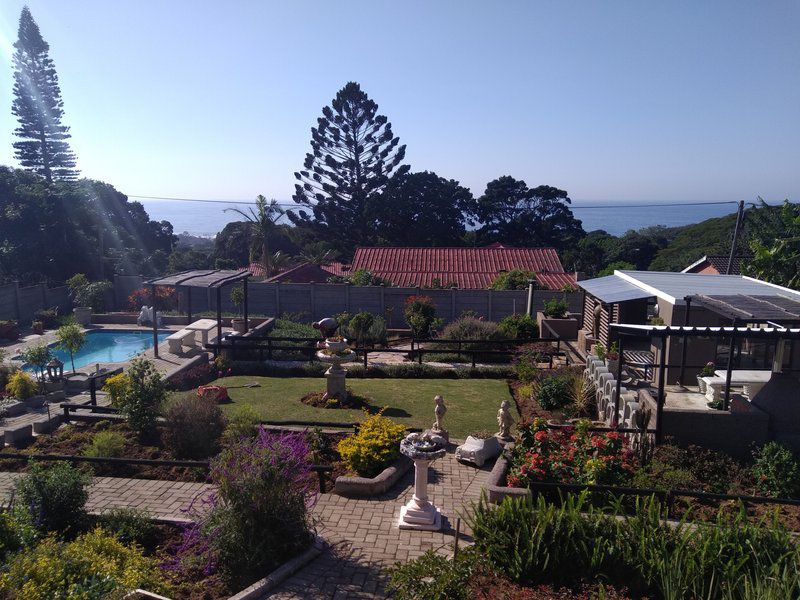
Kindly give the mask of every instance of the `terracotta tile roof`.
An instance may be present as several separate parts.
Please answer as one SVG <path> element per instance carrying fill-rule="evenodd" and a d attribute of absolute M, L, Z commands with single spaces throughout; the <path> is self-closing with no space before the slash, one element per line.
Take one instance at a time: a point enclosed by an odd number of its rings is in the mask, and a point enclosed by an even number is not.
<path fill-rule="evenodd" d="M 699 272 L 722 274 L 726 272 L 729 257 L 724 255 L 707 255 L 685 268 L 682 272 L 687 273 L 701 273 Z M 733 258 L 730 275 L 741 275 L 742 262 L 749 257 L 742 255 L 738 255 Z"/>
<path fill-rule="evenodd" d="M 554 248 L 515 248 L 494 244 L 486 247 L 360 247 L 356 249 L 351 270 L 365 269 L 400 286 L 430 286 L 435 278 L 444 286 L 453 283 L 462 289 L 486 289 L 500 272 L 517 268 L 535 272 L 542 286 L 557 290 L 569 283 L 575 285 L 575 274 L 565 273 Z"/>
<path fill-rule="evenodd" d="M 320 265 L 314 265 L 305 261 L 304 263 L 290 267 L 264 281 L 273 282 L 278 281 L 282 282 L 305 283 L 313 282 L 322 283 L 326 282 L 329 277 L 336 275 L 343 275 L 349 272 L 350 266 L 346 264 L 338 262 Z M 254 262 L 249 265 L 250 271 L 254 277 L 265 277 L 265 272 L 264 267 L 259 263 Z"/>

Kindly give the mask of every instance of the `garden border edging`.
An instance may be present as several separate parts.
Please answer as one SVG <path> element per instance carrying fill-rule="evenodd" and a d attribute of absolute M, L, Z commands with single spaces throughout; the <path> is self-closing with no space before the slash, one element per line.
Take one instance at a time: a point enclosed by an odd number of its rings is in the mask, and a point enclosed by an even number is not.
<path fill-rule="evenodd" d="M 251 585 L 234 595 L 229 597 L 228 600 L 253 600 L 261 597 L 266 593 L 284 581 L 307 564 L 319 556 L 327 544 L 316 534 L 310 547 L 300 555 L 289 560 L 277 568 L 264 578 Z"/>
<path fill-rule="evenodd" d="M 334 484 L 334 493 L 342 496 L 353 497 L 365 497 L 381 495 L 389 490 L 408 471 L 412 464 L 411 460 L 404 456 L 400 456 L 395 462 L 373 478 L 342 476 L 337 477 Z"/>
<path fill-rule="evenodd" d="M 506 476 L 509 468 L 509 461 L 502 453 L 497 459 L 484 488 L 487 492 L 489 501 L 493 503 L 500 503 L 507 497 L 517 498 L 532 497 L 531 491 L 527 488 L 517 488 L 507 487 L 504 485 Z"/>

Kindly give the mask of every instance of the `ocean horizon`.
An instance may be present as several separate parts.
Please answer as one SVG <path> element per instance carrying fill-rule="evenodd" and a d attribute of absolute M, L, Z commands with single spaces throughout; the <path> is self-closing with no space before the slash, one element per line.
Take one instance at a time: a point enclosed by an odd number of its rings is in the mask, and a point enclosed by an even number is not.
<path fill-rule="evenodd" d="M 622 235 L 628 231 L 659 225 L 670 227 L 682 226 L 734 213 L 738 207 L 735 203 L 721 204 L 665 205 L 671 201 L 659 202 L 655 201 L 573 200 L 572 212 L 580 220 L 585 231 L 603 230 L 614 235 Z M 142 203 L 151 219 L 170 221 L 176 234 L 185 233 L 197 236 L 212 237 L 222 230 L 227 223 L 243 220 L 236 212 L 224 210 L 232 208 L 246 208 L 246 205 L 211 202 L 191 202 L 168 200 L 140 199 L 130 198 Z M 644 204 L 651 206 L 634 206 Z"/>

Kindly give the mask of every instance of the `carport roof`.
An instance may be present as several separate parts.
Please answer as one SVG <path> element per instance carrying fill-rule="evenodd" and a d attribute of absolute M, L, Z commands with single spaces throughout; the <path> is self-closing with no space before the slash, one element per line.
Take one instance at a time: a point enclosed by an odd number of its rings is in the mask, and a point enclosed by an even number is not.
<path fill-rule="evenodd" d="M 214 288 L 236 282 L 251 276 L 250 270 L 191 270 L 145 281 L 145 285 L 180 287 Z"/>

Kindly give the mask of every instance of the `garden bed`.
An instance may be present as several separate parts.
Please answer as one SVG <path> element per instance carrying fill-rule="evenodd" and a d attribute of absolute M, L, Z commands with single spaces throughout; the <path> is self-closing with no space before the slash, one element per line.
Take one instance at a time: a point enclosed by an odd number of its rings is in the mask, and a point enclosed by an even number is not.
<path fill-rule="evenodd" d="M 98 432 L 115 432 L 124 436 L 125 442 L 120 457 L 135 459 L 177 460 L 163 445 L 158 434 L 143 441 L 123 423 L 112 423 L 105 420 L 91 423 L 77 423 L 64 426 L 52 434 L 37 436 L 32 443 L 22 450 L 7 448 L 3 449 L 0 454 L 16 453 L 27 454 L 46 454 L 76 456 L 83 456 L 92 445 L 92 440 Z M 202 482 L 206 480 L 206 469 L 154 465 L 127 465 L 104 463 L 81 463 L 84 468 L 91 469 L 95 476 L 106 476 L 169 480 L 189 482 Z M 0 469 L 15 472 L 22 472 L 28 470 L 28 462 L 9 459 L 0 461 Z"/>

